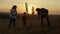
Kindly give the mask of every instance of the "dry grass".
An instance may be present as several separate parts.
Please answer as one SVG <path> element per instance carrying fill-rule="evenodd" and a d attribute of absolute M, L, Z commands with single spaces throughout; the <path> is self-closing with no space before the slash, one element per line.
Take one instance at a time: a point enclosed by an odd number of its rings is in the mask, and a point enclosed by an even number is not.
<path fill-rule="evenodd" d="M 27 23 L 27 27 L 26 28 L 22 28 L 23 26 L 22 20 L 22 16 L 21 15 L 19 19 L 17 19 L 16 26 L 17 27 L 13 28 L 12 25 L 10 29 L 8 29 L 9 19 L 0 19 L 0 34 L 60 34 L 60 23 L 59 19 L 60 21 L 60 16 L 58 15 L 50 15 L 49 17 L 51 25 L 52 24 L 54 24 L 53 28 L 54 27 L 53 29 L 47 27 L 47 23 L 45 19 L 44 18 L 44 23 L 42 27 L 41 28 L 40 20 L 37 19 L 37 16 L 33 16 L 33 18 L 30 16 Z M 31 24 L 31 28 L 30 26 Z"/>

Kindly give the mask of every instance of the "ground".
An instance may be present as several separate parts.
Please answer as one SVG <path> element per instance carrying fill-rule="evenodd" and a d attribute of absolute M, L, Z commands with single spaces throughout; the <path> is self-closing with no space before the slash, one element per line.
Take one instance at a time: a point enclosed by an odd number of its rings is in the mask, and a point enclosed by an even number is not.
<path fill-rule="evenodd" d="M 11 28 L 9 29 L 8 30 L 9 18 L 7 19 L 0 19 L 0 34 L 60 34 L 60 15 L 49 15 L 50 24 L 53 24 L 49 27 L 47 27 L 47 23 L 45 19 L 44 20 L 43 26 L 41 28 L 40 20 L 38 20 L 37 16 L 31 16 L 28 18 L 27 27 L 25 28 L 23 28 L 23 25 L 22 16 L 21 16 L 18 18 L 17 19 L 15 28 L 14 29 L 11 24 Z"/>

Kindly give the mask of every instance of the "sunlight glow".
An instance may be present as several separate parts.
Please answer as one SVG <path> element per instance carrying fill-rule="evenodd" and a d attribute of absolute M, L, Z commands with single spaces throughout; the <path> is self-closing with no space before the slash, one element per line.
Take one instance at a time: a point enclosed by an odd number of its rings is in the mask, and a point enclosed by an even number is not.
<path fill-rule="evenodd" d="M 10 12 L 10 10 L 13 5 L 17 5 L 17 12 L 20 13 L 26 12 L 25 7 L 25 3 L 27 3 L 29 7 L 28 8 L 28 14 L 32 14 L 32 7 L 34 7 L 34 10 L 37 11 L 35 9 L 38 8 L 47 8 L 49 10 L 49 14 L 56 14 L 60 15 L 60 6 L 59 8 L 60 4 L 60 1 L 59 3 L 60 0 L 4 0 L 0 0 L 0 12 Z M 37 14 L 37 12 L 34 13 Z"/>
<path fill-rule="evenodd" d="M 29 9 L 28 14 L 32 14 L 32 9 L 30 5 L 28 8 L 28 11 Z"/>

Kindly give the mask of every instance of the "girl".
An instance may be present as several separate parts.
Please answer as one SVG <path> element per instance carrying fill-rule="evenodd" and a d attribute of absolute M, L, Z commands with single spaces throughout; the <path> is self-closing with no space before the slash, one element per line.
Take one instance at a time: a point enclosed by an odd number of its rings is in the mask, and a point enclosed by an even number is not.
<path fill-rule="evenodd" d="M 8 26 L 9 29 L 10 27 L 13 22 L 13 27 L 15 27 L 16 19 L 17 13 L 16 9 L 17 7 L 18 6 L 14 5 L 11 10 L 10 13 L 10 17 L 9 15 L 10 19 L 10 22 Z"/>

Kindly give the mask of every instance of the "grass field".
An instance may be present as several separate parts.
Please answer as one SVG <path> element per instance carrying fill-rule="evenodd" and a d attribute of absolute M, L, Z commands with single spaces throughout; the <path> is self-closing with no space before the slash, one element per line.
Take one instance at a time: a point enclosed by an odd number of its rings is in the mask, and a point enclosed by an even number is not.
<path fill-rule="evenodd" d="M 14 29 L 11 24 L 11 28 L 9 29 L 8 30 L 9 18 L 5 19 L 4 18 L 5 16 L 1 18 L 0 19 L 0 34 L 60 34 L 60 15 L 49 15 L 49 19 L 51 24 L 53 24 L 53 26 L 48 28 L 47 25 L 47 23 L 45 19 L 44 20 L 43 26 L 41 28 L 40 20 L 37 19 L 37 16 L 32 16 L 34 17 L 31 16 L 29 17 L 27 23 L 27 27 L 25 28 L 21 28 L 23 27 L 22 16 L 21 16 L 18 18 L 17 19 L 15 28 Z"/>

